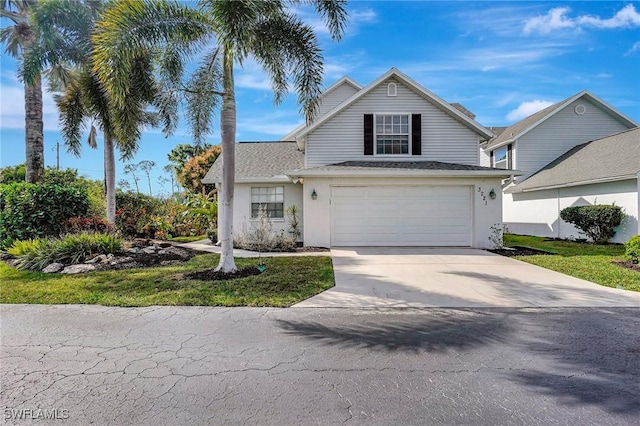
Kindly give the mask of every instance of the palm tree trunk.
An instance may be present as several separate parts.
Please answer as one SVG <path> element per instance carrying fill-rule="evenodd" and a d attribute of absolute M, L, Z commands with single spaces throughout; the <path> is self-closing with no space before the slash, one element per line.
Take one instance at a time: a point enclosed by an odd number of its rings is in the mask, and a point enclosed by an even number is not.
<path fill-rule="evenodd" d="M 25 180 L 29 183 L 38 183 L 44 181 L 44 154 L 43 131 L 43 107 L 41 82 L 40 79 L 31 86 L 26 83 L 24 85 L 25 107 L 25 135 L 26 157 L 26 175 Z"/>
<path fill-rule="evenodd" d="M 112 138 L 105 134 L 104 139 L 104 161 L 105 173 L 106 195 L 107 206 L 106 211 L 107 217 L 107 221 L 110 225 L 115 226 L 116 205 L 115 192 L 115 163 L 114 144 Z"/>
<path fill-rule="evenodd" d="M 231 273 L 237 271 L 233 255 L 233 210 L 235 175 L 235 145 L 236 123 L 236 108 L 233 72 L 233 58 L 230 52 L 225 47 L 223 62 L 223 96 L 221 110 L 222 170 L 222 189 L 220 198 L 221 212 L 220 218 L 219 237 L 221 244 L 221 255 L 216 271 Z"/>

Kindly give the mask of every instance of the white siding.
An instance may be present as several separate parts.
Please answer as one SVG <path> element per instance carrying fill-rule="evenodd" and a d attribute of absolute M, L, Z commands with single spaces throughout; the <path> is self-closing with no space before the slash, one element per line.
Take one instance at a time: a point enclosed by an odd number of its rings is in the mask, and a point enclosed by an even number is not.
<path fill-rule="evenodd" d="M 503 194 L 503 217 L 510 233 L 561 238 L 585 238 L 584 234 L 580 233 L 574 226 L 561 220 L 558 213 L 566 207 L 575 206 L 601 204 L 614 204 L 624 208 L 626 216 L 612 240 L 614 242 L 623 243 L 633 235 L 640 233 L 638 218 L 638 184 L 637 179 L 623 181 L 588 185 L 513 194 Z"/>
<path fill-rule="evenodd" d="M 477 165 L 479 161 L 478 134 L 453 118 L 395 79 L 388 79 L 308 135 L 306 143 L 306 166 L 311 167 L 347 161 L 401 160 L 414 161 L 419 159 L 471 165 Z M 364 155 L 363 140 L 364 136 L 363 123 L 364 114 L 375 114 L 378 113 L 422 114 L 422 156 L 382 157 Z M 387 84 L 390 80 L 397 83 L 397 97 L 387 97 Z"/>
<path fill-rule="evenodd" d="M 443 187 L 450 186 L 454 187 L 467 186 L 471 187 L 472 201 L 472 229 L 471 246 L 475 248 L 492 248 L 488 237 L 492 234 L 491 227 L 502 223 L 502 196 L 500 179 L 496 178 L 389 178 L 382 180 L 378 178 L 315 178 L 307 177 L 304 181 L 303 197 L 304 201 L 304 245 L 309 246 L 329 247 L 331 244 L 332 226 L 332 200 L 333 187 L 379 185 L 383 187 L 399 188 L 420 186 Z M 488 195 L 492 189 L 496 192 L 496 199 L 490 199 Z M 317 195 L 316 201 L 311 198 L 311 193 L 315 188 Z M 400 204 L 396 209 L 402 209 Z"/>
<path fill-rule="evenodd" d="M 335 107 L 355 94 L 358 90 L 348 83 L 344 82 L 341 85 L 335 88 L 323 96 L 320 105 L 319 103 L 318 118 L 324 115 Z"/>
<path fill-rule="evenodd" d="M 234 210 L 233 231 L 235 235 L 244 228 L 250 229 L 251 223 L 251 187 L 263 187 L 284 186 L 284 207 L 285 209 L 292 205 L 296 205 L 300 211 L 299 217 L 301 222 L 303 217 L 303 196 L 302 192 L 303 186 L 299 184 L 274 183 L 264 184 L 248 184 L 236 183 L 234 191 Z M 289 236 L 289 224 L 286 216 L 282 219 L 272 219 L 273 229 L 277 234 L 283 231 L 286 236 Z M 301 223 L 299 228 L 302 232 L 303 224 Z M 221 208 L 219 214 L 223 211 Z"/>
<path fill-rule="evenodd" d="M 584 98 L 580 98 L 569 105 L 522 137 L 518 139 L 517 169 L 527 173 L 518 179 L 523 180 L 575 146 L 584 143 L 628 129 L 628 127 L 599 107 Z M 588 110 L 582 115 L 575 114 L 574 107 L 579 104 L 584 104 Z"/>
<path fill-rule="evenodd" d="M 490 151 L 486 151 L 480 148 L 479 150 L 480 160 L 480 166 L 487 167 L 491 167 Z"/>

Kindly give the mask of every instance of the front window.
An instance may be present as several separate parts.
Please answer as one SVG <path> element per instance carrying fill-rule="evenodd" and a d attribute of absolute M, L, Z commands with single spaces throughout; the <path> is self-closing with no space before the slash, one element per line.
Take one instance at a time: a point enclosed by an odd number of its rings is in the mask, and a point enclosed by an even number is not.
<path fill-rule="evenodd" d="M 509 164 L 508 159 L 508 149 L 505 145 L 505 147 L 500 148 L 493 151 L 493 161 L 494 159 L 493 168 L 508 169 Z"/>
<path fill-rule="evenodd" d="M 376 115 L 376 154 L 409 154 L 409 115 Z"/>
<path fill-rule="evenodd" d="M 284 186 L 278 186 L 276 187 L 251 187 L 251 218 L 257 218 L 261 207 L 265 209 L 269 218 L 284 218 Z"/>

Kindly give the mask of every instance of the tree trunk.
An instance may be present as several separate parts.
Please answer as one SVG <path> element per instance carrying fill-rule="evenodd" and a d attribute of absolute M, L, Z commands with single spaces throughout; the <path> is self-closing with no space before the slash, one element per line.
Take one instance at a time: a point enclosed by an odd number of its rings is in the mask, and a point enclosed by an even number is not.
<path fill-rule="evenodd" d="M 233 58 L 230 52 L 225 48 L 223 62 L 223 98 L 221 108 L 222 172 L 222 189 L 220 199 L 221 222 L 219 226 L 219 238 L 221 242 L 221 254 L 219 263 L 216 270 L 229 273 L 237 271 L 233 255 L 233 210 L 235 175 L 235 145 L 236 123 L 236 108 L 234 88 L 233 65 Z"/>
<path fill-rule="evenodd" d="M 44 181 L 44 154 L 43 131 L 43 107 L 41 82 L 39 78 L 31 87 L 26 82 L 24 85 L 25 107 L 25 136 L 26 158 L 26 173 L 25 180 L 29 183 L 39 183 Z"/>
<path fill-rule="evenodd" d="M 107 221 L 110 225 L 115 226 L 116 207 L 115 188 L 115 163 L 114 144 L 111 138 L 105 134 L 104 139 L 104 162 L 105 174 L 106 196 L 107 206 L 106 211 L 107 217 Z"/>

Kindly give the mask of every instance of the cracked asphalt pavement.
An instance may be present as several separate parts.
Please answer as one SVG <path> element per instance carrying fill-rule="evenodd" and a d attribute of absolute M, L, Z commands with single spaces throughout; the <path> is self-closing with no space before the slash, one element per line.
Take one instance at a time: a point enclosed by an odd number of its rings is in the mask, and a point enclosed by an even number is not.
<path fill-rule="evenodd" d="M 115 308 L 97 306 L 1 305 L 1 400 L 5 424 L 132 424 L 139 425 L 238 424 L 290 425 L 297 424 L 471 424 L 476 425 L 637 424 L 640 417 L 640 309 L 406 309 L 384 310 L 227 308 L 187 307 Z M 64 419 L 33 419 L 37 409 L 64 412 Z"/>

